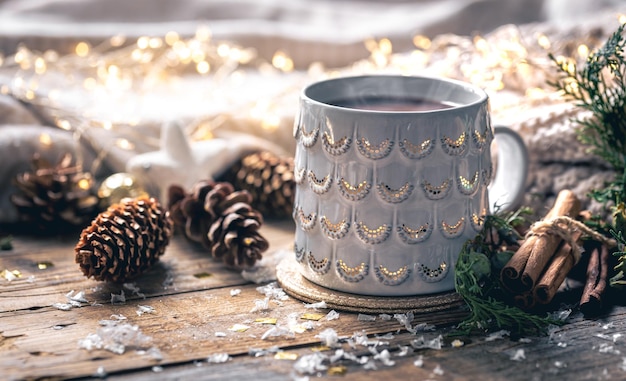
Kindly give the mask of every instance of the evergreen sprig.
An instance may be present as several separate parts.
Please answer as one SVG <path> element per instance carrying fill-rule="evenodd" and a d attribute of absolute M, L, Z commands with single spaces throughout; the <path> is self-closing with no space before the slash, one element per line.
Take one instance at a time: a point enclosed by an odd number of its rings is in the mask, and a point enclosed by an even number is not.
<path fill-rule="evenodd" d="M 618 247 L 614 255 L 618 257 L 617 275 L 611 278 L 611 286 L 626 284 L 626 253 L 624 248 L 626 244 L 623 238 L 626 233 L 626 60 L 625 53 L 626 48 L 625 24 L 621 24 L 601 47 L 589 55 L 582 69 L 578 69 L 575 62 L 557 58 L 552 54 L 548 55 L 556 65 L 558 70 L 557 79 L 549 84 L 564 94 L 565 98 L 573 102 L 582 109 L 590 112 L 591 116 L 578 118 L 574 120 L 580 127 L 577 136 L 582 143 L 588 145 L 590 152 L 605 160 L 616 172 L 613 180 L 605 184 L 603 188 L 590 190 L 590 196 L 605 206 L 612 216 L 612 226 L 605 227 L 604 231 L 611 231 L 618 242 Z"/>
<path fill-rule="evenodd" d="M 467 335 L 474 331 L 488 331 L 505 329 L 517 336 L 542 333 L 552 324 L 561 324 L 558 320 L 529 313 L 505 302 L 505 293 L 501 285 L 499 278 L 502 262 L 506 263 L 506 259 L 499 258 L 503 255 L 510 258 L 511 253 L 506 251 L 507 245 L 521 238 L 514 227 L 525 221 L 524 215 L 531 213 L 526 207 L 507 214 L 498 213 L 486 216 L 482 230 L 475 238 L 466 242 L 458 258 L 455 271 L 455 287 L 457 292 L 465 301 L 470 311 L 469 316 L 457 326 L 457 334 Z"/>

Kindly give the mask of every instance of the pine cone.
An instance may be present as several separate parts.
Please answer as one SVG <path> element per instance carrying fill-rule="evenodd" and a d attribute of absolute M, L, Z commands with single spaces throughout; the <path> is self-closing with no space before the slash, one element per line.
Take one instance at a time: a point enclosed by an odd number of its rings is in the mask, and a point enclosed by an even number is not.
<path fill-rule="evenodd" d="M 54 167 L 37 153 L 33 158 L 34 172 L 26 172 L 19 175 L 14 179 L 16 187 L 22 192 L 11 196 L 11 201 L 16 207 L 20 216 L 25 222 L 32 223 L 44 231 L 62 231 L 74 227 L 83 226 L 95 217 L 100 210 L 98 205 L 99 201 L 92 186 L 93 180 L 90 173 L 82 172 L 80 165 L 72 165 L 72 153 L 65 153 Z"/>
<path fill-rule="evenodd" d="M 294 168 L 294 160 L 290 157 L 279 157 L 270 152 L 265 151 L 248 155 L 231 167 L 223 176 L 224 181 L 231 182 L 236 189 L 246 190 L 251 194 L 253 199 L 251 205 L 265 216 L 279 218 L 289 217 L 292 213 L 295 191 Z"/>
<path fill-rule="evenodd" d="M 204 206 L 205 199 L 208 193 L 213 190 L 215 183 L 210 181 L 200 181 L 194 185 L 191 193 L 187 194 L 183 188 L 177 185 L 170 186 L 168 193 L 168 209 L 175 226 L 179 228 L 190 241 L 200 243 L 205 247 L 210 250 L 212 243 L 208 240 L 207 233 L 211 225 L 214 221 L 215 217 L 205 211 Z"/>
<path fill-rule="evenodd" d="M 111 205 L 107 210 L 99 214 L 93 221 L 90 226 L 84 229 L 75 248 L 76 260 L 85 276 L 101 281 L 107 281 L 121 283 L 125 282 L 140 275 L 157 263 L 169 242 L 172 231 L 172 223 L 168 212 L 164 210 L 156 200 L 152 198 L 143 197 L 136 199 L 125 198 L 119 203 Z"/>
<path fill-rule="evenodd" d="M 208 233 L 209 240 L 213 242 L 212 255 L 232 267 L 239 269 L 249 268 L 262 258 L 262 253 L 269 248 L 269 244 L 265 238 L 260 235 L 258 231 L 262 223 L 262 217 L 260 213 L 252 208 L 248 203 L 238 200 L 234 197 L 230 198 L 226 197 L 216 205 L 218 210 L 222 208 L 221 215 L 212 225 Z M 246 191 L 234 192 L 244 194 L 249 198 L 252 198 Z"/>

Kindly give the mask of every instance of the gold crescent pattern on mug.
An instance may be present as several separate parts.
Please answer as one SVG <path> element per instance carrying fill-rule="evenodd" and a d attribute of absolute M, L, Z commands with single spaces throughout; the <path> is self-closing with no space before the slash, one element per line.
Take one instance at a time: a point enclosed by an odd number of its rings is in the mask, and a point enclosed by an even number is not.
<path fill-rule="evenodd" d="M 344 219 L 336 223 L 332 223 L 328 220 L 326 216 L 321 216 L 320 221 L 322 230 L 329 238 L 334 239 L 340 239 L 344 237 L 348 233 L 350 225 L 351 224 Z"/>
<path fill-rule="evenodd" d="M 477 170 L 471 180 L 459 175 L 458 178 L 457 186 L 460 193 L 465 195 L 469 195 L 473 194 L 476 190 L 478 186 L 479 182 L 479 173 Z"/>
<path fill-rule="evenodd" d="M 392 189 L 387 185 L 383 183 L 376 184 L 377 190 L 380 197 L 385 201 L 389 203 L 399 203 L 405 200 L 409 197 L 415 187 L 407 181 L 404 185 L 397 189 Z"/>
<path fill-rule="evenodd" d="M 391 230 L 391 226 L 384 224 L 376 228 L 372 229 L 367 226 L 362 222 L 357 222 L 356 229 L 357 235 L 364 243 L 373 244 L 378 244 L 385 241 L 389 236 Z"/>
<path fill-rule="evenodd" d="M 476 213 L 472 213 L 470 217 L 470 223 L 472 227 L 476 232 L 480 232 L 481 231 L 483 227 L 486 214 L 486 211 L 483 211 L 482 215 L 477 215 Z"/>
<path fill-rule="evenodd" d="M 457 156 L 463 155 L 465 153 L 467 146 L 467 135 L 464 131 L 456 140 L 446 136 L 441 139 L 442 147 L 448 155 Z"/>
<path fill-rule="evenodd" d="M 310 251 L 307 255 L 307 261 L 311 270 L 318 274 L 322 275 L 327 273 L 329 269 L 331 264 L 330 260 L 326 257 L 318 261 Z"/>
<path fill-rule="evenodd" d="M 322 141 L 324 149 L 331 155 L 336 156 L 343 154 L 348 151 L 352 141 L 350 137 L 345 136 L 335 142 L 332 136 L 326 131 L 322 136 Z"/>
<path fill-rule="evenodd" d="M 488 136 L 489 136 L 488 132 L 486 132 L 482 134 L 477 130 L 473 130 L 472 139 L 474 143 L 474 145 L 478 150 L 482 150 L 484 148 L 488 141 Z"/>
<path fill-rule="evenodd" d="M 342 279 L 348 282 L 354 283 L 363 280 L 367 275 L 369 271 L 369 265 L 362 262 L 357 266 L 353 267 L 348 266 L 343 260 L 339 259 L 336 263 L 337 272 Z"/>
<path fill-rule="evenodd" d="M 409 276 L 411 272 L 407 266 L 401 266 L 397 271 L 392 271 L 381 265 L 377 265 L 379 266 L 374 267 L 374 272 L 376 277 L 378 281 L 388 286 L 396 286 L 404 282 Z"/>
<path fill-rule="evenodd" d="M 355 186 L 347 182 L 343 177 L 338 179 L 337 180 L 337 185 L 342 196 L 351 201 L 358 201 L 366 197 L 369 192 L 371 188 L 371 184 L 364 180 L 359 183 Z"/>
<path fill-rule="evenodd" d="M 316 214 L 315 212 L 309 213 L 311 214 L 306 215 L 301 207 L 297 207 L 297 216 L 300 223 L 300 226 L 303 231 L 308 231 L 312 230 L 315 225 L 316 219 Z"/>
<path fill-rule="evenodd" d="M 388 156 L 392 149 L 393 145 L 393 141 L 390 141 L 390 139 L 386 139 L 377 145 L 374 145 L 367 139 L 363 137 L 357 140 L 357 147 L 359 152 L 364 156 L 370 159 L 377 160 Z"/>
<path fill-rule="evenodd" d="M 417 272 L 422 279 L 428 283 L 432 283 L 440 281 L 445 278 L 449 270 L 449 267 L 445 261 L 435 268 L 430 268 L 424 264 L 420 263 L 417 263 Z"/>
<path fill-rule="evenodd" d="M 319 180 L 312 170 L 309 170 L 308 175 L 310 186 L 313 191 L 317 194 L 323 194 L 327 192 L 331 188 L 332 179 L 329 173 L 320 180 Z"/>
<path fill-rule="evenodd" d="M 303 168 L 295 168 L 294 171 L 294 181 L 296 184 L 301 185 L 304 181 L 305 179 L 306 167 L 301 167 Z"/>
<path fill-rule="evenodd" d="M 407 158 L 414 159 L 420 159 L 425 157 L 433 151 L 434 147 L 434 142 L 432 139 L 428 139 L 419 144 L 414 144 L 407 140 L 408 139 L 404 139 L 398 143 L 400 150 Z"/>
<path fill-rule="evenodd" d="M 451 180 L 446 178 L 439 186 L 435 186 L 425 180 L 422 180 L 421 185 L 422 188 L 425 193 L 426 197 L 432 200 L 438 200 L 446 197 L 450 189 L 450 184 Z"/>
<path fill-rule="evenodd" d="M 461 217 L 457 222 L 451 225 L 445 221 L 441 221 L 439 227 L 444 237 L 449 238 L 456 238 L 462 234 L 465 226 L 465 217 Z"/>
<path fill-rule="evenodd" d="M 296 259 L 296 260 L 298 263 L 302 263 L 304 261 L 305 257 L 305 249 L 303 248 L 299 248 L 294 242 L 294 248 Z"/>
<path fill-rule="evenodd" d="M 397 227 L 398 234 L 403 241 L 408 244 L 414 244 L 422 242 L 428 239 L 431 234 L 433 230 L 433 225 L 429 223 L 424 223 L 426 224 L 421 225 L 416 228 L 412 228 L 404 224 Z"/>
<path fill-rule="evenodd" d="M 300 131 L 300 140 L 302 143 L 304 147 L 309 148 L 313 146 L 316 142 L 319 135 L 320 127 L 316 126 L 311 132 L 307 133 L 304 127 L 305 126 L 301 126 Z"/>

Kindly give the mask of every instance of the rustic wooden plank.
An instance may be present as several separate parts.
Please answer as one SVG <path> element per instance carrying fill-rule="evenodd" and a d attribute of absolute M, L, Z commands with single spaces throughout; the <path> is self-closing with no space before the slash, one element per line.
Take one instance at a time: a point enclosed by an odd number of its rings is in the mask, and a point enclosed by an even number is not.
<path fill-rule="evenodd" d="M 110 299 L 110 293 L 119 294 L 123 287 L 86 279 L 74 261 L 73 247 L 77 241 L 67 238 L 55 238 L 27 239 L 16 237 L 13 250 L 0 252 L 0 269 L 19 270 L 23 276 L 10 282 L 0 278 L 0 311 L 38 308 L 65 301 L 63 295 L 71 291 L 88 290 L 101 287 L 109 293 L 101 293 L 107 298 L 94 301 L 102 303 Z M 134 281 L 141 292 L 147 296 L 165 295 L 197 290 L 240 285 L 247 283 L 238 272 L 227 269 L 224 265 L 211 259 L 204 249 L 187 241 L 181 235 L 176 235 L 168 247 L 161 261 L 150 271 Z M 276 251 L 283 250 L 292 244 L 293 223 L 287 221 L 280 221 L 263 225 L 262 232 L 272 244 L 266 256 L 274 255 Z M 38 263 L 50 263 L 53 265 L 43 270 L 38 267 Z M 210 276 L 197 276 L 201 274 L 210 274 Z M 129 290 L 125 292 L 131 297 Z"/>

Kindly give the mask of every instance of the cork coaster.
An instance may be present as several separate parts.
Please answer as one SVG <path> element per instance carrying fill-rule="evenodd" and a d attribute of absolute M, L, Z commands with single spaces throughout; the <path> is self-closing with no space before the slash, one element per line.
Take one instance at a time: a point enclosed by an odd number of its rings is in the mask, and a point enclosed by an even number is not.
<path fill-rule="evenodd" d="M 428 295 L 406 296 L 399 297 L 358 295 L 344 292 L 327 289 L 308 280 L 301 275 L 295 258 L 290 256 L 281 261 L 276 268 L 276 273 L 278 282 L 285 292 L 295 298 L 308 303 L 313 303 L 325 301 L 329 308 L 343 311 L 373 314 L 387 313 L 387 314 L 412 312 L 416 314 L 423 314 L 449 310 L 457 310 L 452 315 L 459 315 L 460 307 L 464 305 L 462 298 L 455 292 L 451 292 Z"/>

